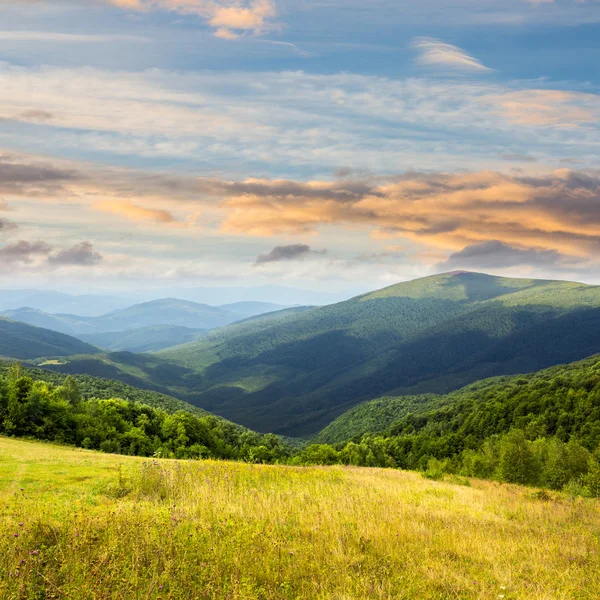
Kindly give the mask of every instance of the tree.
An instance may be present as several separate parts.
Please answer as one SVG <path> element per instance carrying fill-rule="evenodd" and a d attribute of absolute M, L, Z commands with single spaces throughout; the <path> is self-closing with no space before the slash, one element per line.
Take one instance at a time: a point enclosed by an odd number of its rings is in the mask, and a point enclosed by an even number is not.
<path fill-rule="evenodd" d="M 502 439 L 500 448 L 499 475 L 502 480 L 510 483 L 529 484 L 536 484 L 539 478 L 539 465 L 528 443 L 522 430 L 512 430 Z"/>

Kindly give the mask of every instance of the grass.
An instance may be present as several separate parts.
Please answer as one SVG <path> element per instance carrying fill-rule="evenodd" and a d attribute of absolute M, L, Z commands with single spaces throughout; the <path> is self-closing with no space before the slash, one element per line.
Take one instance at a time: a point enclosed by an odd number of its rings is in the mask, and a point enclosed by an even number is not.
<path fill-rule="evenodd" d="M 600 503 L 553 494 L 537 498 L 531 489 L 478 481 L 433 482 L 414 473 L 362 468 L 296 468 L 207 461 L 199 462 L 158 461 L 101 454 L 0 437 L 0 599 L 182 599 L 211 598 L 227 600 L 314 599 L 330 600 L 428 598 L 582 599 L 597 598 L 600 587 Z"/>

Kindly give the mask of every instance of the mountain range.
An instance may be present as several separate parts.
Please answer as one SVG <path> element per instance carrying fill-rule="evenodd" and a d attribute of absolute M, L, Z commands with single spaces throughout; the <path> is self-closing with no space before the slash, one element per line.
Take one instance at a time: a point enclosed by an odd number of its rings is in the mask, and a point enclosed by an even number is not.
<path fill-rule="evenodd" d="M 384 395 L 444 393 L 485 377 L 533 371 L 563 362 L 571 362 L 600 351 L 600 287 L 568 282 L 502 278 L 467 272 L 452 272 L 396 285 L 337 304 L 285 316 L 271 322 L 230 326 L 193 343 L 159 352 L 156 356 L 199 373 L 187 398 L 195 404 L 253 428 L 295 436 L 311 435 L 357 403 Z"/>
<path fill-rule="evenodd" d="M 116 310 L 100 316 L 93 317 L 70 314 L 52 314 L 36 309 L 28 307 L 7 310 L 0 313 L 5 318 L 49 329 L 74 336 L 86 336 L 91 343 L 100 343 L 101 338 L 96 339 L 90 336 L 97 334 L 115 333 L 159 326 L 170 326 L 183 327 L 193 330 L 209 330 L 264 313 L 281 310 L 287 307 L 270 303 L 256 302 L 241 302 L 220 306 L 212 306 L 171 298 L 151 301 Z M 189 341 L 185 336 L 188 332 L 183 332 L 183 338 L 178 340 L 179 344 Z M 110 344 L 118 343 L 114 335 Z M 175 331 L 171 331 L 171 338 L 175 337 Z M 152 332 L 146 331 L 147 336 Z"/>
<path fill-rule="evenodd" d="M 409 409 L 431 401 L 431 394 L 445 394 L 484 378 L 536 371 L 557 364 L 580 360 L 600 351 L 600 287 L 562 281 L 500 278 L 477 273 L 453 272 L 395 285 L 326 307 L 298 307 L 256 316 L 208 332 L 188 330 L 216 314 L 196 305 L 189 307 L 180 301 L 163 301 L 162 308 L 186 315 L 186 334 L 199 337 L 186 344 L 143 355 L 126 352 L 100 353 L 79 348 L 70 354 L 42 352 L 31 358 L 55 371 L 93 375 L 168 394 L 258 431 L 310 438 L 342 414 L 365 401 L 387 396 L 411 396 Z M 145 348 L 144 329 L 153 317 L 153 302 L 106 315 L 106 327 L 131 326 L 127 334 L 140 340 L 139 349 Z M 64 357 L 49 363 L 43 357 L 54 356 Z M 118 342 L 105 338 L 104 347 Z M 212 307 L 230 313 L 232 308 Z"/>

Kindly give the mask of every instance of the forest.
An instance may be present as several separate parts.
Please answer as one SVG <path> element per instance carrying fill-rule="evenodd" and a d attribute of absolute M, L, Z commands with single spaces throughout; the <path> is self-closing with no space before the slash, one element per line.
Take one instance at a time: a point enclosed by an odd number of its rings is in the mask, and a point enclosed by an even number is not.
<path fill-rule="evenodd" d="M 70 376 L 54 382 L 43 379 L 43 371 L 28 372 L 16 362 L 0 378 L 0 433 L 9 436 L 34 438 L 112 453 L 170 458 L 194 459 L 211 458 L 297 465 L 330 465 L 337 464 L 422 471 L 427 478 L 439 479 L 447 475 L 481 478 L 571 491 L 577 495 L 600 496 L 600 359 L 596 357 L 571 365 L 556 367 L 532 375 L 493 379 L 475 384 L 431 404 L 423 403 L 421 412 L 409 413 L 394 423 L 384 433 L 368 433 L 338 444 L 310 444 L 294 448 L 273 434 L 259 434 L 209 414 L 194 414 L 175 405 L 166 409 L 150 406 L 142 401 L 145 392 L 139 390 L 136 399 L 84 397 L 77 380 Z M 378 411 L 382 410 L 380 403 L 369 403 Z M 419 408 L 418 403 L 408 404 L 412 408 Z"/>
<path fill-rule="evenodd" d="M 211 458 L 241 460 L 252 462 L 274 462 L 288 456 L 288 449 L 278 437 L 271 434 L 261 435 L 211 415 L 202 416 L 183 410 L 178 410 L 172 413 L 135 401 L 118 398 L 83 398 L 75 377 L 66 377 L 60 385 L 30 377 L 19 363 L 14 363 L 0 380 L 0 434 L 61 443 L 111 453 L 168 458 L 188 459 Z"/>

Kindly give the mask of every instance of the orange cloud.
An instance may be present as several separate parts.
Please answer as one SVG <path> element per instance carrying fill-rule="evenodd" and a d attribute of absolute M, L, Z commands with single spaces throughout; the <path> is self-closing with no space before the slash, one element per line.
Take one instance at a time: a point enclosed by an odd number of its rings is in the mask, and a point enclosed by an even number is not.
<path fill-rule="evenodd" d="M 402 244 L 404 240 L 417 242 L 425 253 L 441 255 L 493 241 L 525 250 L 554 250 L 564 257 L 593 259 L 600 256 L 600 171 L 576 171 L 564 169 L 537 176 L 518 176 L 488 171 L 472 173 L 411 173 L 395 177 L 314 181 L 251 179 L 236 181 L 90 167 L 65 161 L 53 161 L 18 155 L 0 155 L 0 194 L 6 194 L 13 204 L 20 197 L 43 202 L 68 202 L 114 213 L 135 221 L 173 224 L 176 220 L 170 211 L 147 207 L 174 206 L 190 215 L 202 213 L 204 226 L 229 234 L 251 236 L 316 235 L 322 227 L 338 226 L 369 231 L 372 238 L 386 245 Z M 194 216 L 187 222 L 195 224 Z"/>
<path fill-rule="evenodd" d="M 490 172 L 467 174 L 414 175 L 403 177 L 394 182 L 373 186 L 362 194 L 355 195 L 356 189 L 343 190 L 339 183 L 311 182 L 297 188 L 294 194 L 277 192 L 290 190 L 291 184 L 282 182 L 262 183 L 263 193 L 251 192 L 227 199 L 224 204 L 226 215 L 221 228 L 226 232 L 259 236 L 314 233 L 319 226 L 336 224 L 346 226 L 372 228 L 374 238 L 384 240 L 404 237 L 444 251 L 458 251 L 467 246 L 492 239 L 509 244 L 525 245 L 540 249 L 554 249 L 571 256 L 591 256 L 600 252 L 600 177 L 561 170 L 546 177 L 521 178 Z"/>
<path fill-rule="evenodd" d="M 111 4 L 128 10 L 145 11 L 156 9 L 170 10 L 185 14 L 194 14 L 205 18 L 215 30 L 215 35 L 223 39 L 234 39 L 244 32 L 259 34 L 267 28 L 268 21 L 276 16 L 276 8 L 273 0 L 133 0 L 108 0 Z"/>
<path fill-rule="evenodd" d="M 600 118 L 600 97 L 594 94 L 589 94 L 556 90 L 529 90 L 525 91 L 512 92 L 496 96 L 487 96 L 485 99 L 499 105 L 502 113 L 510 122 L 522 125 L 568 127 L 574 127 L 589 123 L 596 123 Z"/>
<path fill-rule="evenodd" d="M 171 213 L 165 210 L 144 208 L 128 201 L 105 201 L 93 205 L 96 210 L 122 215 L 131 220 L 136 221 L 148 221 L 160 223 L 173 223 L 177 220 Z"/>

